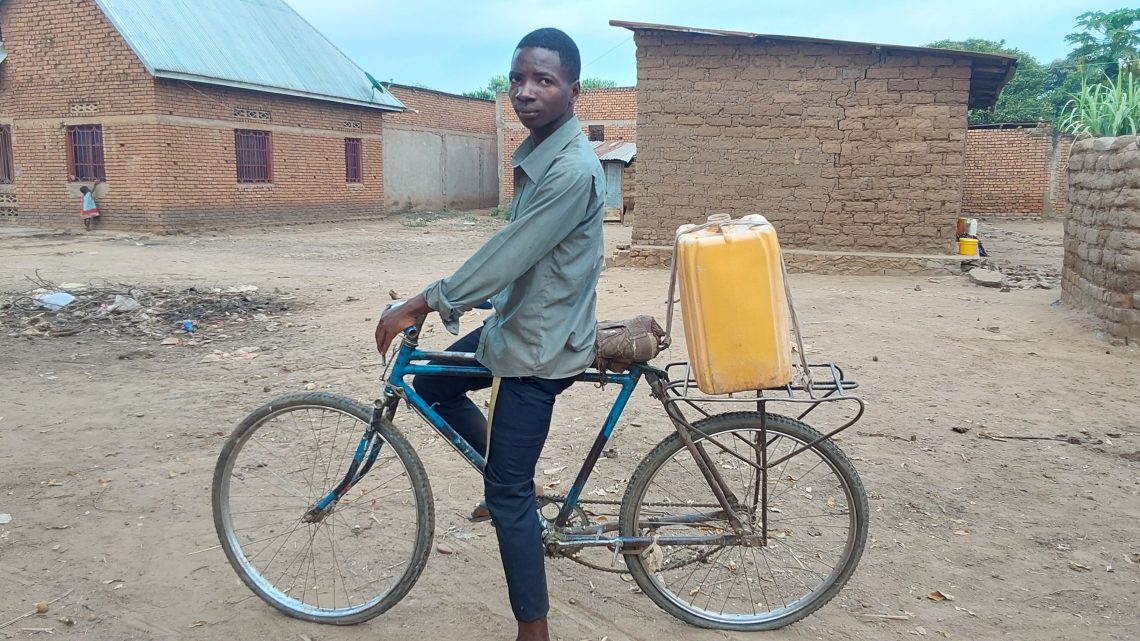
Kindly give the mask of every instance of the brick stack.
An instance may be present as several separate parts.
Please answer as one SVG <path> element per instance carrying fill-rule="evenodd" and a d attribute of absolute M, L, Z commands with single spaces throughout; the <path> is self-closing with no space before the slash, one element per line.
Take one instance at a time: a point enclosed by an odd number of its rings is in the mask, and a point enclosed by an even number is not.
<path fill-rule="evenodd" d="M 776 224 L 785 245 L 799 248 L 945 254 L 952 251 L 960 209 L 971 60 L 958 56 L 878 50 L 870 46 L 779 42 L 656 31 L 638 31 L 638 148 L 637 213 L 632 240 L 639 246 L 670 245 L 678 225 L 704 220 L 710 213 L 763 214 Z"/>
<path fill-rule="evenodd" d="M 288 96 L 152 78 L 93 0 L 8 0 L 0 4 L 7 58 L 0 74 L 0 123 L 12 126 L 15 182 L 0 187 L 5 213 L 0 223 L 53 227 L 78 227 L 81 183 L 68 182 L 65 126 L 76 124 L 101 124 L 107 181 L 96 190 L 104 228 L 160 232 L 262 224 L 343 220 L 383 214 L 382 127 L 380 110 Z M 234 128 L 261 129 L 272 133 L 273 184 L 240 186 L 236 180 Z M 344 139 L 363 138 L 363 184 L 345 183 Z"/>
<path fill-rule="evenodd" d="M 981 128 L 969 130 L 966 141 L 965 171 L 962 210 L 971 214 L 985 214 L 1007 216 L 1064 215 L 1068 148 L 1073 138 L 1056 132 L 1047 123 L 1037 127 L 1017 128 Z"/>
<path fill-rule="evenodd" d="M 1092 314 L 1104 323 L 1109 335 L 1125 340 L 1140 341 L 1140 143 L 1140 136 L 1124 136 L 1117 138 L 1088 138 L 1074 142 L 1069 162 L 1068 216 L 1065 222 L 1062 301 Z"/>
<path fill-rule="evenodd" d="M 635 141 L 638 113 L 638 100 L 636 88 L 631 87 L 583 90 L 575 104 L 575 112 L 583 128 L 583 133 L 587 133 L 590 125 L 603 125 L 605 141 Z M 500 92 L 497 97 L 497 106 L 499 138 L 499 148 L 502 160 L 500 175 L 500 206 L 504 208 L 513 196 L 513 170 L 511 164 L 511 157 L 516 148 L 525 140 L 529 132 L 518 119 L 505 92 Z M 628 192 L 629 184 L 623 187 Z"/>

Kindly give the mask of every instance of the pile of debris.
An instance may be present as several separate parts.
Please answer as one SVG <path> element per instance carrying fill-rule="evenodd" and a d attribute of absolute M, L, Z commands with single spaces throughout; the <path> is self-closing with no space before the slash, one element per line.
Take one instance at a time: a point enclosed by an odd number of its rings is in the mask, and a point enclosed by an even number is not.
<path fill-rule="evenodd" d="M 1049 267 L 1034 267 L 1019 265 L 996 265 L 988 261 L 982 261 L 981 266 L 969 269 L 968 276 L 976 284 L 989 287 L 1001 287 L 1003 292 L 1012 289 L 1056 289 L 1059 285 L 1061 276 L 1057 269 Z"/>
<path fill-rule="evenodd" d="M 1057 269 L 1049 267 L 1034 267 L 1019 265 L 997 266 L 997 268 L 1004 276 L 1008 287 L 1015 289 L 1053 289 L 1058 288 L 1061 276 Z"/>
<path fill-rule="evenodd" d="M 288 314 L 300 304 L 296 297 L 276 290 L 272 293 L 263 293 L 255 286 L 209 287 L 197 286 L 178 288 L 106 283 L 50 283 L 38 276 L 29 279 L 36 287 L 23 293 L 0 294 L 0 335 L 32 337 L 61 337 L 93 332 L 118 337 L 156 338 L 166 344 L 194 343 L 196 338 L 223 340 L 240 337 L 252 330 L 275 331 L 281 323 L 276 318 Z"/>

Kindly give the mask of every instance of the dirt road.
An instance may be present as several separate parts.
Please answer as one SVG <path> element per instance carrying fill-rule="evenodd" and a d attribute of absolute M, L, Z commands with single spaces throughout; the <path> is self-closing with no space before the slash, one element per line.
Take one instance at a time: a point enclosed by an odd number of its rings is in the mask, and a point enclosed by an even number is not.
<path fill-rule="evenodd" d="M 141 237 L 102 232 L 79 236 L 0 232 L 0 291 L 25 291 L 34 272 L 57 283 L 98 280 L 177 287 L 256 285 L 260 292 L 290 299 L 290 308 L 273 320 L 199 329 L 199 345 L 161 345 L 161 339 L 92 331 L 66 337 L 21 337 L 21 327 L 0 327 L 0 509 L 12 522 L 0 525 L 0 625 L 60 596 L 47 613 L 0 626 L 0 638 L 30 638 L 52 628 L 55 638 L 235 640 L 508 639 L 513 626 L 491 528 L 468 524 L 459 517 L 475 500 L 476 476 L 411 416 L 400 422 L 427 465 L 437 503 L 437 538 L 455 552 L 434 555 L 407 599 L 379 619 L 350 628 L 319 627 L 283 617 L 249 593 L 217 550 L 209 506 L 211 473 L 224 437 L 247 412 L 277 394 L 309 387 L 371 400 L 377 393 L 378 362 L 371 345 L 371 330 L 390 289 L 405 295 L 459 265 L 500 223 L 484 215 L 460 215 L 400 218 L 369 225 L 284 228 L 191 237 Z M 1059 289 L 983 289 L 960 277 L 906 278 L 794 275 L 792 281 L 811 357 L 842 363 L 870 403 L 866 418 L 838 440 L 857 466 L 871 498 L 871 538 L 859 569 L 841 595 L 815 615 L 783 630 L 764 634 L 730 634 L 693 628 L 676 622 L 620 578 L 562 561 L 550 562 L 551 624 L 559 640 L 769 639 L 1135 639 L 1140 633 L 1140 541 L 1136 536 L 1140 505 L 1140 352 L 1100 342 L 1083 316 L 1056 305 Z M 542 468 L 578 464 L 614 392 L 580 385 L 560 400 Z M 664 315 L 666 272 L 617 267 L 603 272 L 599 316 Z M 616 436 L 617 458 L 603 459 L 596 477 L 608 484 L 624 479 L 650 447 L 668 432 L 659 411 L 644 392 L 636 397 Z M 1060 262 L 1059 227 L 1053 223 L 1009 225 L 986 244 L 996 261 L 1057 270 Z M 215 351 L 230 353 L 243 347 L 256 351 L 255 359 L 203 359 Z M 449 337 L 437 324 L 424 343 L 443 348 Z M 628 228 L 608 227 L 610 246 L 628 237 Z M 1062 433 L 1073 440 L 1014 440 L 1002 436 L 1052 437 Z M 954 595 L 953 602 L 927 599 L 935 590 Z M 681 342 L 661 359 L 684 359 Z"/>

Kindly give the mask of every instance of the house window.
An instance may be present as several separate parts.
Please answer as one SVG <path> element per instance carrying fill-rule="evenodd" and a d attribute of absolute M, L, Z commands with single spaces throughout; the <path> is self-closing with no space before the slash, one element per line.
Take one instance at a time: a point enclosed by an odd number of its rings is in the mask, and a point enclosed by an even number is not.
<path fill-rule="evenodd" d="M 351 183 L 362 183 L 362 140 L 355 138 L 349 138 L 345 140 L 345 154 L 346 182 Z"/>
<path fill-rule="evenodd" d="M 70 181 L 84 181 L 105 180 L 104 151 L 101 125 L 76 125 L 66 127 L 68 148 L 68 168 Z"/>
<path fill-rule="evenodd" d="M 588 140 L 592 142 L 595 141 L 605 141 L 604 129 L 604 125 L 588 125 Z"/>
<path fill-rule="evenodd" d="M 0 126 L 0 184 L 12 184 L 14 181 L 14 168 L 10 126 Z"/>
<path fill-rule="evenodd" d="M 237 176 L 237 183 L 272 183 L 272 151 L 270 131 L 244 130 L 235 130 L 235 145 Z"/>

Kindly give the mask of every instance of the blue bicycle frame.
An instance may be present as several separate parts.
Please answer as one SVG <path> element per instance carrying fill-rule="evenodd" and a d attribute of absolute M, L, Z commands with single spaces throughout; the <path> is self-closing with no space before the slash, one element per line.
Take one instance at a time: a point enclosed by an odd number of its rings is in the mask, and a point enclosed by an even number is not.
<path fill-rule="evenodd" d="M 399 398 L 403 398 L 409 406 L 442 435 L 482 475 L 486 463 L 482 454 L 476 450 L 459 434 L 404 380 L 408 377 L 420 375 L 492 378 L 491 372 L 476 361 L 474 354 L 468 353 L 418 350 L 416 331 L 408 330 L 403 336 L 403 342 L 394 360 L 385 388 L 385 404 L 388 414 L 386 418 L 390 420 Z M 593 383 L 611 383 L 621 386 L 618 395 L 567 495 L 555 521 L 556 526 L 565 526 L 579 499 L 589 477 L 642 375 L 642 366 L 634 365 L 628 373 L 602 373 L 590 369 L 578 377 L 577 381 Z"/>

